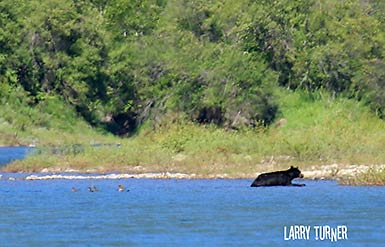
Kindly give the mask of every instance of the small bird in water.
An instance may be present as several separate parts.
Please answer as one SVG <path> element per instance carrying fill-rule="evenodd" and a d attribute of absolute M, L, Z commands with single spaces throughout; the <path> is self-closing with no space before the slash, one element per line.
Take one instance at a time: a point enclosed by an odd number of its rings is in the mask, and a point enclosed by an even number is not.
<path fill-rule="evenodd" d="M 89 185 L 88 190 L 90 192 L 94 192 L 93 187 L 92 189 Z"/>
<path fill-rule="evenodd" d="M 71 190 L 73 191 L 71 192 L 79 192 L 77 191 L 79 190 L 74 187 L 73 186 Z"/>
<path fill-rule="evenodd" d="M 120 184 L 118 186 L 118 191 L 120 192 L 124 192 L 125 190 L 124 191 L 124 186 Z M 128 189 L 127 192 L 129 191 Z"/>
<path fill-rule="evenodd" d="M 93 190 L 94 192 L 98 192 L 99 190 L 95 187 L 97 186 L 93 186 Z"/>

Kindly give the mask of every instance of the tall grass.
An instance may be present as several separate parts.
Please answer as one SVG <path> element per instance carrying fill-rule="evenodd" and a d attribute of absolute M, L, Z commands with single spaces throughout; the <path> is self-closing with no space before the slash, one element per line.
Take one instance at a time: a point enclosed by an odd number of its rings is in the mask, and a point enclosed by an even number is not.
<path fill-rule="evenodd" d="M 267 128 L 245 129 L 237 131 L 227 130 L 211 125 L 200 125 L 186 121 L 180 121 L 176 123 L 164 123 L 160 129 L 145 128 L 129 139 L 112 139 L 121 142 L 120 148 L 112 147 L 86 148 L 84 152 L 78 154 L 43 157 L 32 157 L 7 168 L 27 169 L 34 164 L 40 164 L 33 169 L 38 169 L 43 167 L 77 169 L 95 171 L 118 171 L 141 172 L 164 171 L 194 173 L 204 176 L 209 176 L 213 174 L 226 174 L 231 177 L 247 177 L 254 176 L 256 172 L 283 168 L 293 165 L 298 165 L 303 169 L 326 164 L 380 164 L 385 162 L 385 154 L 382 147 L 385 142 L 385 122 L 370 113 L 367 107 L 351 100 L 333 97 L 327 94 L 309 94 L 301 92 L 278 91 L 281 112 L 280 117 L 286 119 L 286 123 L 277 127 L 273 125 Z"/>

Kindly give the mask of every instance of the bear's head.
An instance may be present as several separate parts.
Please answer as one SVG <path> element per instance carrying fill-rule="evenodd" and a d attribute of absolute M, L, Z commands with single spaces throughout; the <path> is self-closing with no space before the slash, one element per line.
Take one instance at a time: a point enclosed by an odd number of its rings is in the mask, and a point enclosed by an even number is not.
<path fill-rule="evenodd" d="M 302 178 L 304 177 L 300 170 L 299 171 L 298 167 L 294 167 L 292 165 L 288 171 L 290 176 L 290 177 L 295 178 Z"/>

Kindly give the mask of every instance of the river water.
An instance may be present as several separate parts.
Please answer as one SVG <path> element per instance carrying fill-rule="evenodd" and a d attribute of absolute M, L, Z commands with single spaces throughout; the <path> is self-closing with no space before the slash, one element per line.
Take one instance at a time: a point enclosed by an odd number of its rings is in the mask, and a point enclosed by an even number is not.
<path fill-rule="evenodd" d="M 332 181 L 300 181 L 307 183 L 306 187 L 287 187 L 253 188 L 249 187 L 250 180 L 166 180 L 144 179 L 102 180 L 47 180 L 41 181 L 11 180 L 5 179 L 10 174 L 3 174 L 0 184 L 0 246 L 196 246 L 383 246 L 385 235 L 385 212 L 384 208 L 385 192 L 384 187 L 350 187 L 340 186 Z M 328 226 L 335 229 L 345 226 L 347 230 L 347 239 L 340 234 L 345 239 L 332 239 L 316 240 L 316 226 Z M 311 229 L 308 239 L 288 239 L 290 235 L 289 229 L 297 226 L 307 226 Z M 130 192 L 117 192 L 117 184 L 123 184 Z M 101 191 L 88 193 L 87 186 L 95 186 Z M 72 187 L 78 188 L 79 192 L 71 192 Z"/>
<path fill-rule="evenodd" d="M 201 246 L 383 246 L 385 241 L 385 187 L 357 187 L 341 186 L 333 181 L 315 181 L 303 180 L 298 182 L 305 183 L 306 187 L 283 187 L 253 188 L 249 187 L 252 180 L 230 180 L 224 179 L 210 180 L 140 179 L 117 179 L 39 180 L 10 180 L 9 177 L 24 178 L 27 174 L 0 173 L 0 246 L 11 247 L 18 246 Z M 117 192 L 118 184 L 124 185 L 130 192 Z M 88 192 L 88 186 L 96 186 L 99 192 Z M 323 234 L 323 239 L 317 229 L 327 230 L 330 234 Z M 300 229 L 309 229 L 308 234 L 304 232 L 289 232 Z M 75 187 L 80 191 L 72 192 L 71 187 Z M 332 238 L 330 231 L 335 233 Z"/>
<path fill-rule="evenodd" d="M 22 159 L 29 153 L 33 152 L 34 148 L 30 147 L 21 146 L 17 147 L 0 147 L 0 166 L 6 165 L 6 164 L 11 162 L 15 160 Z"/>

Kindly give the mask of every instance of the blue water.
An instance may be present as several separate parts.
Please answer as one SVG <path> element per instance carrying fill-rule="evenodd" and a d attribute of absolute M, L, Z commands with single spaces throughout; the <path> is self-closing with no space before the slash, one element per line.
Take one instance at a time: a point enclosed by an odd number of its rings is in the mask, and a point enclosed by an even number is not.
<path fill-rule="evenodd" d="M 254 188 L 248 187 L 252 180 L 166 180 L 144 179 L 106 180 L 53 180 L 45 181 L 7 180 L 8 174 L 3 174 L 0 184 L 0 246 L 182 246 L 365 246 L 383 246 L 385 235 L 385 187 L 351 187 L 341 186 L 332 181 L 301 181 L 308 185 L 305 187 L 286 187 Z M 334 242 L 327 240 L 316 242 L 314 232 L 310 231 L 310 240 L 284 240 L 284 226 L 290 227 L 295 225 L 304 225 L 312 227 L 319 225 L 346 226 L 348 230 L 347 239 Z M 131 191 L 122 193 L 117 191 L 117 184 L 122 184 Z M 101 192 L 88 192 L 86 187 L 95 185 Z M 80 188 L 79 192 L 70 191 L 73 186 Z"/>
<path fill-rule="evenodd" d="M 21 146 L 22 147 L 0 147 L 0 166 L 4 165 L 11 162 L 15 160 L 24 159 L 26 155 L 34 150 L 34 148 Z"/>

